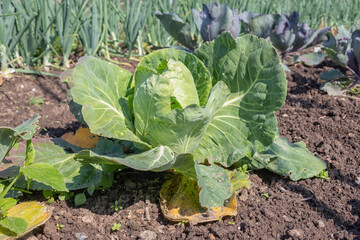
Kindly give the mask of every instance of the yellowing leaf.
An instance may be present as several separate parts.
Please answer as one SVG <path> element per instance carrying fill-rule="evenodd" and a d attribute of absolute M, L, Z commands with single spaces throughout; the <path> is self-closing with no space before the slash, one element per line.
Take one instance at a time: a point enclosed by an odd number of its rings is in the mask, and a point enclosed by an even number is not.
<path fill-rule="evenodd" d="M 52 214 L 52 212 L 48 207 L 41 203 L 33 201 L 29 202 L 26 202 L 18 204 L 10 209 L 9 208 L 7 217 L 13 217 L 25 219 L 28 224 L 28 226 L 24 233 L 23 233 L 19 236 L 24 236 L 35 228 L 41 225 L 47 221 L 50 217 Z M 0 240 L 7 239 L 15 239 L 13 238 L 15 237 L 7 235 L 10 233 L 7 229 L 0 227 Z"/>
<path fill-rule="evenodd" d="M 208 209 L 201 207 L 199 200 L 199 189 L 195 180 L 179 175 L 172 179 L 168 180 L 163 186 L 160 192 L 161 204 L 161 208 L 163 213 L 166 218 L 172 221 L 182 221 L 186 220 L 193 224 L 201 223 L 205 222 L 216 221 L 225 216 L 235 216 L 237 213 L 237 204 L 235 194 L 230 197 L 223 206 Z"/>
<path fill-rule="evenodd" d="M 71 133 L 67 133 L 60 137 L 69 143 L 82 148 L 94 148 L 99 139 L 99 136 L 92 133 L 91 133 L 89 128 L 79 128 L 76 132 L 75 134 Z"/>
<path fill-rule="evenodd" d="M 242 172 L 238 171 L 234 171 L 230 172 L 229 170 L 228 174 L 230 178 L 230 180 L 232 184 L 232 192 L 235 193 L 239 192 L 242 188 L 250 189 L 251 183 L 248 175 Z"/>

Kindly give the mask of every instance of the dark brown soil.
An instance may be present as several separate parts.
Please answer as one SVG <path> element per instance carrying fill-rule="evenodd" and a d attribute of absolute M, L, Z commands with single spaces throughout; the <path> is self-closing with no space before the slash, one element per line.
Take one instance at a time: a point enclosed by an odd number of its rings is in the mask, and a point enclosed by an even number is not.
<path fill-rule="evenodd" d="M 82 207 L 75 207 L 73 200 L 65 201 L 56 201 L 50 205 L 54 207 L 54 214 L 46 224 L 33 233 L 32 239 L 360 239 L 360 99 L 355 97 L 331 97 L 318 90 L 320 85 L 319 74 L 329 67 L 323 65 L 313 68 L 297 65 L 291 67 L 292 72 L 287 74 L 289 83 L 287 100 L 283 108 L 277 113 L 281 135 L 287 137 L 291 142 L 304 141 L 315 155 L 329 162 L 329 180 L 311 179 L 293 182 L 266 171 L 257 171 L 250 174 L 252 189 L 241 192 L 238 197 L 238 216 L 225 218 L 221 221 L 194 226 L 172 223 L 163 218 L 159 207 L 158 192 L 169 173 L 146 173 L 129 170 L 121 172 L 117 175 L 113 187 L 108 190 L 97 190 Z M 42 116 L 40 124 L 43 129 L 37 137 L 59 137 L 64 133 L 76 129 L 79 125 L 69 111 L 66 101 L 65 85 L 55 78 L 17 76 L 4 82 L 0 90 L 1 108 L 0 125 L 15 126 L 31 116 L 35 111 Z M 29 106 L 30 96 L 42 97 L 45 103 L 38 106 Z M 118 232 L 111 229 L 114 223 L 122 223 Z M 116 200 L 120 209 L 116 211 L 114 206 Z"/>

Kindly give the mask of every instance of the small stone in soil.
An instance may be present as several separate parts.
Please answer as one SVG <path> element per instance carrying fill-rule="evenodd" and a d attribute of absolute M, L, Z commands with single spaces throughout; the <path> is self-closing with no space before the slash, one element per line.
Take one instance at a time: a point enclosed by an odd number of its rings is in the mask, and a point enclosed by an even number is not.
<path fill-rule="evenodd" d="M 92 223 L 94 220 L 93 216 L 89 215 L 86 215 L 82 217 L 82 222 L 88 223 Z"/>
<path fill-rule="evenodd" d="M 157 234 L 155 232 L 148 230 L 141 232 L 139 236 L 141 238 L 139 239 L 148 240 L 155 240 L 157 238 Z"/>
<path fill-rule="evenodd" d="M 360 177 L 357 177 L 355 181 L 357 184 L 360 184 Z"/>
<path fill-rule="evenodd" d="M 77 240 L 84 240 L 88 238 L 88 236 L 83 233 L 75 233 L 75 236 Z"/>
<path fill-rule="evenodd" d="M 320 228 L 324 228 L 325 226 L 324 222 L 320 220 L 319 219 L 316 223 L 316 225 Z"/>
<path fill-rule="evenodd" d="M 283 219 L 287 222 L 292 222 L 294 219 L 291 217 L 289 217 L 285 215 L 283 215 Z"/>
<path fill-rule="evenodd" d="M 292 229 L 288 231 L 288 235 L 291 237 L 296 238 L 294 237 L 300 238 L 304 235 L 303 234 L 302 230 L 298 229 Z"/>
<path fill-rule="evenodd" d="M 285 188 L 281 187 L 279 187 L 279 190 L 284 193 L 287 191 Z"/>

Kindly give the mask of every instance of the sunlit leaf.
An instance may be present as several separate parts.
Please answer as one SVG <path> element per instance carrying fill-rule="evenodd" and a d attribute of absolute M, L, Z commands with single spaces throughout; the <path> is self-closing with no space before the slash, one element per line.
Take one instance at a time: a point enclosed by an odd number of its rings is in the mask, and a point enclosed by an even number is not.
<path fill-rule="evenodd" d="M 290 143 L 288 142 L 287 138 L 277 137 L 274 142 L 267 151 L 256 154 L 252 160 L 254 166 L 257 166 L 257 168 L 265 168 L 280 175 L 288 177 L 294 181 L 313 177 L 318 174 L 326 168 L 326 163 L 322 160 L 316 157 L 307 150 L 304 142 Z"/>
<path fill-rule="evenodd" d="M 37 181 L 44 184 L 48 185 L 59 191 L 68 191 L 68 190 L 65 185 L 64 179 L 60 172 L 52 165 L 48 163 L 41 162 L 37 162 L 25 167 L 22 167 L 21 170 L 25 176 L 26 178 Z"/>
<path fill-rule="evenodd" d="M 23 233 L 27 229 L 28 225 L 25 219 L 20 218 L 16 217 L 6 217 L 0 220 L 0 226 L 9 230 L 14 233 L 15 233 L 15 236 L 18 236 Z M 0 227 L 0 231 L 1 233 L 1 229 Z"/>
<path fill-rule="evenodd" d="M 51 217 L 52 213 L 52 212 L 47 205 L 46 207 L 44 204 L 37 202 L 32 201 L 30 202 L 26 202 L 18 204 L 10 209 L 8 210 L 8 214 L 7 216 L 11 218 L 19 218 L 24 219 L 27 223 L 27 228 L 23 231 L 22 232 L 20 236 L 23 236 L 37 227 L 43 224 L 44 223 Z M 9 239 L 9 235 L 8 237 L 9 232 L 7 229 L 1 228 L 0 229 L 0 239 Z"/>

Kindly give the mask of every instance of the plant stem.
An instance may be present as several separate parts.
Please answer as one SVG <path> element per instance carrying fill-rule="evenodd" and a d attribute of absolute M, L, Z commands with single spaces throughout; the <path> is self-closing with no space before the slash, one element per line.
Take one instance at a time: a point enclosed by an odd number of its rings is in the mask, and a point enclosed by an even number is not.
<path fill-rule="evenodd" d="M 9 184 L 5 190 L 0 193 L 0 200 L 1 200 L 5 197 L 8 192 L 19 178 L 24 174 L 20 171 L 17 176 L 17 177 L 13 179 L 13 181 Z"/>
<path fill-rule="evenodd" d="M 18 69 L 15 69 L 15 72 L 19 73 L 30 74 L 39 75 L 48 76 L 59 77 L 60 75 L 55 73 L 51 73 L 35 70 Z"/>
<path fill-rule="evenodd" d="M 8 66 L 7 59 L 7 55 L 6 48 L 4 44 L 1 44 L 0 47 L 0 54 L 1 58 L 0 62 L 1 66 L 1 71 L 4 72 L 7 70 L 7 64 Z"/>

